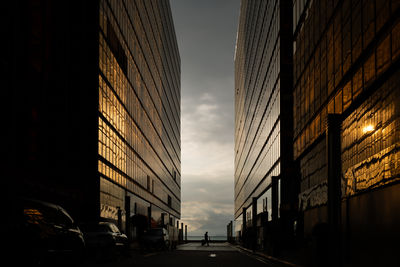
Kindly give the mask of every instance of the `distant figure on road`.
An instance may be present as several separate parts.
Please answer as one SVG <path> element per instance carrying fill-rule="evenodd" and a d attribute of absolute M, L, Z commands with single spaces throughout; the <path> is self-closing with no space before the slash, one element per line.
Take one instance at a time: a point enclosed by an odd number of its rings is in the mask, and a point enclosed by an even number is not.
<path fill-rule="evenodd" d="M 205 241 L 205 245 L 206 243 L 208 247 L 209 245 L 209 241 L 208 232 L 206 232 L 204 236 Z"/>

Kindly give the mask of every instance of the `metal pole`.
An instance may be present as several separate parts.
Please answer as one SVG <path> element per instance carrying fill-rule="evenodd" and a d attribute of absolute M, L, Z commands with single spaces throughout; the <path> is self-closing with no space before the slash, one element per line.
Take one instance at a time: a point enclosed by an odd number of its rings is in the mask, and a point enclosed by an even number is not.
<path fill-rule="evenodd" d="M 185 225 L 185 242 L 187 242 L 187 225 Z"/>
<path fill-rule="evenodd" d="M 257 227 L 257 199 L 258 198 L 254 197 L 252 199 L 252 228 L 251 233 L 252 231 L 251 237 L 252 235 L 251 245 L 253 250 L 255 250 L 257 245 L 258 234 Z"/>
<path fill-rule="evenodd" d="M 151 218 L 152 214 L 151 209 L 151 204 L 148 208 L 148 226 L 149 230 L 151 227 Z"/>
<path fill-rule="evenodd" d="M 328 114 L 326 132 L 326 154 L 328 178 L 328 216 L 329 234 L 328 238 L 329 244 L 329 261 L 332 266 L 342 266 L 341 243 L 341 116 L 337 114 Z"/>
<path fill-rule="evenodd" d="M 180 235 L 180 239 L 183 243 L 183 223 L 181 223 Z"/>
<path fill-rule="evenodd" d="M 241 225 L 243 225 L 242 230 L 243 231 L 242 234 L 242 241 L 244 245 L 246 244 L 247 234 L 247 219 L 246 208 L 243 208 L 242 211 L 243 224 Z"/>
<path fill-rule="evenodd" d="M 279 176 L 272 176 L 272 186 L 271 190 L 272 190 L 271 194 L 272 200 L 272 215 L 271 213 L 272 220 L 275 224 L 278 218 L 278 208 L 279 210 L 278 204 L 279 206 L 278 200 L 279 198 L 278 193 L 279 195 L 278 188 L 278 182 Z"/>
<path fill-rule="evenodd" d="M 131 232 L 131 205 L 130 196 L 125 196 L 125 212 L 126 216 L 125 221 L 125 232 L 128 238 L 128 240 L 130 240 L 132 239 Z"/>

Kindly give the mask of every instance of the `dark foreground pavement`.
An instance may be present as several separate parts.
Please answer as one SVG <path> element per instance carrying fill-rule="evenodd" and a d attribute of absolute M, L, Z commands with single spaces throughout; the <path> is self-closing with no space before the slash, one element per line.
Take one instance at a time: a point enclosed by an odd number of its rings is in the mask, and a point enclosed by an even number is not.
<path fill-rule="evenodd" d="M 144 254 L 136 253 L 132 253 L 130 257 L 120 257 L 112 261 L 95 262 L 89 261 L 82 266 L 105 267 L 109 267 L 114 266 L 118 267 L 131 266 L 144 266 L 171 266 L 178 267 L 182 266 L 189 267 L 218 267 L 224 266 L 231 267 L 247 266 L 255 267 L 262 266 L 281 267 L 286 266 L 271 262 L 267 259 L 246 253 L 228 245 L 224 246 L 219 245 L 214 247 L 210 243 L 210 247 L 196 247 L 192 245 L 181 247 L 177 250 L 173 251 L 163 251 Z"/>

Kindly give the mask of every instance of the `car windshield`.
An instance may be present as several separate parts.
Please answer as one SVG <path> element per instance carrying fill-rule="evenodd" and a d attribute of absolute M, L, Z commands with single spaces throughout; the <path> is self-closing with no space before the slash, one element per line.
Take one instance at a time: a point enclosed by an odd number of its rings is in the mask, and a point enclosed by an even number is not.
<path fill-rule="evenodd" d="M 70 227 L 73 225 L 73 221 L 71 217 L 67 213 L 66 211 L 60 208 L 53 207 L 38 203 L 32 202 L 33 203 L 27 202 L 24 206 L 23 211 L 25 218 L 28 223 L 35 224 L 52 224 Z"/>

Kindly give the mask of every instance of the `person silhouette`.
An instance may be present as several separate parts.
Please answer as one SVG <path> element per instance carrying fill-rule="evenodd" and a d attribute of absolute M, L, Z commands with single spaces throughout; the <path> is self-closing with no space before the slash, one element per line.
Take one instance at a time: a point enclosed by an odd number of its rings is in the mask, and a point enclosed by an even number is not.
<path fill-rule="evenodd" d="M 205 245 L 206 243 L 208 247 L 209 245 L 209 241 L 208 232 L 206 232 L 204 236 L 205 241 Z"/>

